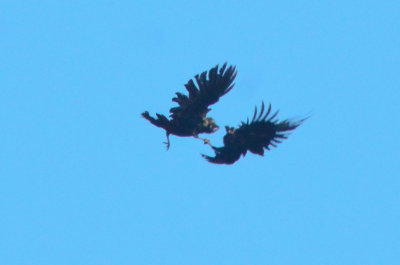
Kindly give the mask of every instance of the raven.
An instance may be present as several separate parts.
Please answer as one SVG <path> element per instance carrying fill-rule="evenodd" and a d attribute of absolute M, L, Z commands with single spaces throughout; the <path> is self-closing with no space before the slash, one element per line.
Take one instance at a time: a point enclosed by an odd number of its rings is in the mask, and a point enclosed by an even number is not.
<path fill-rule="evenodd" d="M 268 116 L 271 112 L 271 103 L 267 111 L 264 116 L 264 103 L 263 101 L 260 113 L 257 117 L 257 106 L 255 107 L 255 111 L 251 123 L 247 117 L 247 122 L 241 122 L 241 125 L 237 128 L 226 126 L 226 133 L 223 139 L 224 147 L 215 147 L 208 143 L 215 152 L 215 156 L 211 157 L 203 154 L 202 156 L 211 163 L 220 164 L 232 164 L 239 160 L 242 154 L 244 157 L 248 151 L 263 156 L 265 147 L 268 151 L 271 146 L 276 147 L 276 143 L 281 143 L 281 139 L 287 139 L 289 132 L 295 129 L 303 123 L 308 118 L 301 119 L 296 121 L 287 119 L 282 121 L 275 119 L 279 111 L 276 111 L 273 115 L 268 118 Z"/>
<path fill-rule="evenodd" d="M 158 113 L 156 114 L 157 118 L 151 117 L 148 111 L 143 112 L 142 116 L 155 126 L 162 128 L 166 131 L 167 141 L 166 143 L 168 151 L 170 145 L 169 136 L 171 134 L 178 136 L 192 136 L 202 140 L 206 143 L 209 143 L 208 139 L 203 139 L 197 136 L 201 133 L 213 133 L 219 129 L 213 118 L 207 117 L 207 113 L 211 110 L 209 107 L 219 101 L 219 98 L 229 92 L 234 86 L 233 82 L 237 73 L 235 65 L 227 67 L 227 63 L 224 63 L 221 68 L 217 65 L 208 71 L 208 80 L 207 77 L 207 71 L 195 76 L 197 87 L 192 78 L 184 85 L 188 92 L 188 96 L 178 92 L 172 101 L 178 103 L 178 106 L 170 109 L 170 119 L 163 115 Z"/>

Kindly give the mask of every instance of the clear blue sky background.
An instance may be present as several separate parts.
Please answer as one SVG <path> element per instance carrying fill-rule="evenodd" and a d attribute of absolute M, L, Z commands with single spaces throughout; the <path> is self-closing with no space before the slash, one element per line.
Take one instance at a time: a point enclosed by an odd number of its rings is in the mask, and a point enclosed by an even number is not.
<path fill-rule="evenodd" d="M 0 8 L 0 263 L 6 265 L 22 264 L 77 265 L 126 264 L 145 265 L 216 264 L 393 265 L 400 261 L 400 122 L 400 1 L 62 1 L 3 1 Z M 236 125 L 252 113 L 254 106 L 264 100 L 281 110 L 279 118 L 302 116 L 311 111 L 313 116 L 286 141 L 264 157 L 249 154 L 233 166 L 220 166 L 207 163 L 199 154 L 213 154 L 208 147 L 193 139 L 173 137 L 170 151 L 164 151 L 165 133 L 140 117 L 142 111 L 167 113 L 172 104 L 171 99 L 176 91 L 184 91 L 183 84 L 196 74 L 226 61 L 238 66 L 236 87 L 216 105 L 211 113 L 220 125 Z M 224 130 L 210 137 L 215 145 L 221 144 Z"/>

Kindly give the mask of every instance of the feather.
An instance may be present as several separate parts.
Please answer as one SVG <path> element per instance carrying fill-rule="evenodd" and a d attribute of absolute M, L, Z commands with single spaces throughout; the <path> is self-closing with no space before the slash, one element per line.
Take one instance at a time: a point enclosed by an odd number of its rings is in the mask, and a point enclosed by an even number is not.
<path fill-rule="evenodd" d="M 212 147 L 216 156 L 212 157 L 203 155 L 209 162 L 217 164 L 232 164 L 240 159 L 241 155 L 245 155 L 247 151 L 262 156 L 264 155 L 264 149 L 270 151 L 270 146 L 275 147 L 282 142 L 280 139 L 287 139 L 289 133 L 303 123 L 307 119 L 295 120 L 285 120 L 281 122 L 278 120 L 274 120 L 280 111 L 276 111 L 270 118 L 267 118 L 271 111 L 271 105 L 270 103 L 266 114 L 264 114 L 265 106 L 263 101 L 259 115 L 257 117 L 257 105 L 255 108 L 253 116 L 250 123 L 248 117 L 246 123 L 242 122 L 238 128 L 227 129 L 227 132 L 223 140 L 225 146 L 219 147 Z"/>
<path fill-rule="evenodd" d="M 237 73 L 235 66 L 229 66 L 225 72 L 228 63 L 224 63 L 221 68 L 217 65 L 209 70 L 196 75 L 184 85 L 188 93 L 188 96 L 178 91 L 171 100 L 179 105 L 169 109 L 169 119 L 163 115 L 156 114 L 157 118 L 151 117 L 147 111 L 141 115 L 153 124 L 166 130 L 167 136 L 171 134 L 179 136 L 193 136 L 197 138 L 199 133 L 213 133 L 219 128 L 212 118 L 207 117 L 208 112 L 211 110 L 210 106 L 218 102 L 220 98 L 231 90 L 235 84 L 233 83 Z M 169 139 L 167 145 L 169 147 Z"/>

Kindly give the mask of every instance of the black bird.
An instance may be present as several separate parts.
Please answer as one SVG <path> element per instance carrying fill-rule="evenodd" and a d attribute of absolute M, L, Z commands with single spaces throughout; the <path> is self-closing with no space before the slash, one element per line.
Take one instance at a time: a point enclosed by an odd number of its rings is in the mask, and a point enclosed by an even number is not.
<path fill-rule="evenodd" d="M 279 121 L 275 119 L 279 111 L 276 111 L 272 116 L 268 117 L 271 111 L 271 104 L 264 116 L 264 103 L 263 101 L 260 113 L 257 117 L 257 105 L 255 108 L 255 112 L 250 123 L 248 118 L 246 123 L 241 121 L 241 125 L 237 128 L 226 126 L 226 134 L 223 138 L 224 147 L 215 147 L 208 143 L 213 149 L 215 153 L 214 158 L 203 154 L 202 156 L 210 162 L 217 164 L 232 164 L 239 160 L 241 155 L 246 156 L 247 151 L 262 156 L 264 155 L 264 148 L 270 151 L 270 146 L 276 147 L 276 143 L 281 143 L 281 139 L 287 139 L 289 132 L 295 129 L 303 123 L 307 118 L 295 121 L 296 120 L 287 120 Z"/>
<path fill-rule="evenodd" d="M 142 116 L 154 125 L 158 127 L 163 128 L 166 132 L 167 140 L 166 144 L 168 149 L 170 145 L 169 136 L 171 134 L 178 136 L 192 136 L 202 140 L 207 144 L 209 139 L 203 139 L 197 136 L 201 133 L 213 133 L 219 129 L 213 118 L 207 117 L 207 113 L 211 110 L 209 107 L 217 102 L 220 98 L 231 90 L 234 86 L 233 82 L 237 73 L 235 65 L 227 67 L 227 62 L 218 70 L 218 65 L 208 71 L 208 79 L 207 76 L 207 71 L 195 76 L 197 87 L 192 78 L 184 85 L 188 92 L 188 96 L 178 92 L 172 100 L 179 105 L 170 109 L 170 119 L 161 114 L 156 114 L 157 118 L 151 117 L 148 111 L 143 112 Z"/>

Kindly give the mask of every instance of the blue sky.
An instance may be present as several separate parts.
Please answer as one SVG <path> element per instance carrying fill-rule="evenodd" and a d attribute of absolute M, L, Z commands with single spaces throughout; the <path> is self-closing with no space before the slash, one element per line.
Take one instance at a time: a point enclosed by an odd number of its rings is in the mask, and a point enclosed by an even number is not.
<path fill-rule="evenodd" d="M 0 29 L 0 50 L 0 260 L 0 264 L 97 264 L 173 265 L 186 264 L 273 264 L 392 265 L 400 260 L 400 144 L 399 137 L 400 65 L 400 1 L 158 1 L 6 1 L 1 4 Z M 225 61 L 238 66 L 235 88 L 215 105 L 211 114 L 220 126 L 235 125 L 252 114 L 254 106 L 264 100 L 280 111 L 280 118 L 299 117 L 311 112 L 312 116 L 283 143 L 263 157 L 250 154 L 232 166 L 212 165 L 203 160 L 201 153 L 212 154 L 211 150 L 200 142 L 187 138 L 171 137 L 171 149 L 167 152 L 163 144 L 165 133 L 140 117 L 143 110 L 168 114 L 174 92 L 184 92 L 183 84 L 195 75 Z M 221 145 L 224 131 L 209 136 L 215 145 Z"/>

